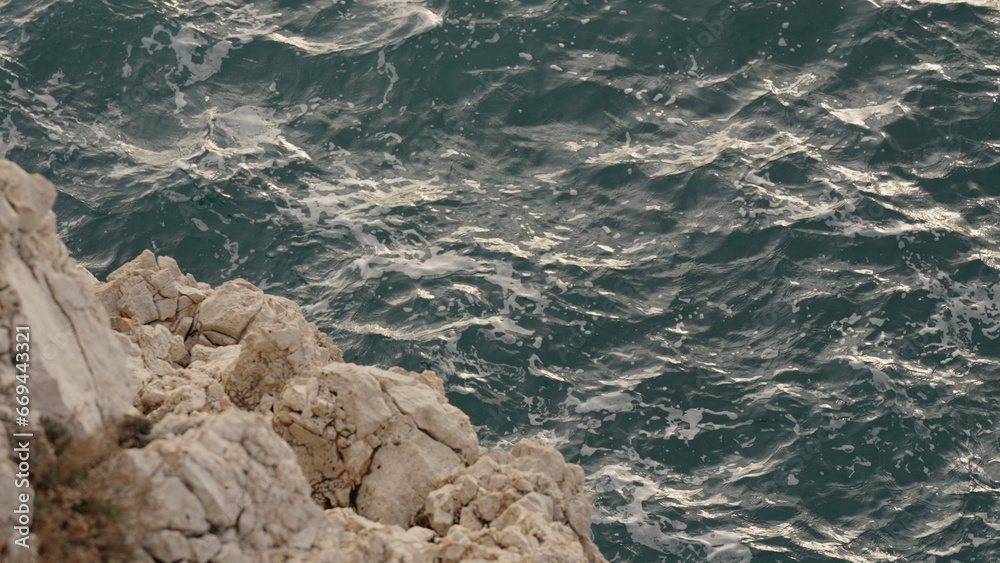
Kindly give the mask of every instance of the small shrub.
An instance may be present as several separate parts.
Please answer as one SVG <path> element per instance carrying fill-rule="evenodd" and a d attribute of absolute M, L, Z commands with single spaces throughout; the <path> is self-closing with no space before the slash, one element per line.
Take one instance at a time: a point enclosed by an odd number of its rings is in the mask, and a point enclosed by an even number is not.
<path fill-rule="evenodd" d="M 48 441 L 54 445 L 62 443 L 68 435 L 68 432 L 63 424 L 56 420 L 42 416 L 41 421 L 42 427 Z"/>
<path fill-rule="evenodd" d="M 141 448 L 148 444 L 150 440 L 148 436 L 151 431 L 154 424 L 152 420 L 141 416 L 126 416 L 119 425 L 119 432 L 118 441 L 119 445 L 125 448 Z"/>
<path fill-rule="evenodd" d="M 33 531 L 40 562 L 78 563 L 104 561 L 128 561 L 145 534 L 138 525 L 143 507 L 143 500 L 150 491 L 149 483 L 139 481 L 127 468 L 121 455 L 124 447 L 148 443 L 147 436 L 152 425 L 148 420 L 134 416 L 107 430 L 85 438 L 73 437 L 62 424 L 48 419 L 42 421 L 48 442 L 39 444 L 39 462 L 32 481 L 35 490 Z"/>

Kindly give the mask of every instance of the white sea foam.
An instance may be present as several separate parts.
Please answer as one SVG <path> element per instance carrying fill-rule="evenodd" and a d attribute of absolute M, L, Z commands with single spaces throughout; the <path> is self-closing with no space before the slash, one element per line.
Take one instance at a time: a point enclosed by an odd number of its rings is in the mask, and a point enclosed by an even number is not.
<path fill-rule="evenodd" d="M 286 44 L 312 55 L 317 55 L 341 52 L 372 52 L 441 26 L 443 22 L 442 16 L 428 8 L 422 1 L 410 0 L 361 0 L 342 12 L 342 18 L 330 21 L 325 27 L 322 36 L 310 36 L 292 33 L 280 27 L 266 35 L 268 39 Z M 294 10 L 282 10 L 286 18 L 303 18 L 307 20 L 315 17 L 319 7 L 304 6 Z"/>

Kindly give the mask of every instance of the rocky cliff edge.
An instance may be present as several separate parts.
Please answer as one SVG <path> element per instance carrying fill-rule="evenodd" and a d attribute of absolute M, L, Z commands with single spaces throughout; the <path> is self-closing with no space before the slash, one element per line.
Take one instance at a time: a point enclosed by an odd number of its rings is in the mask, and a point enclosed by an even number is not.
<path fill-rule="evenodd" d="M 14 433 L 33 432 L 34 464 L 48 447 L 43 426 L 57 423 L 75 436 L 90 436 L 123 420 L 144 417 L 155 423 L 145 439 L 114 454 L 114 465 L 147 486 L 137 488 L 143 510 L 125 516 L 134 522 L 129 552 L 106 557 L 139 562 L 369 562 L 474 561 L 605 562 L 590 538 L 592 504 L 580 466 L 566 463 L 558 450 L 528 439 L 507 450 L 481 448 L 467 416 L 447 402 L 442 381 L 431 370 L 419 373 L 343 363 L 341 351 L 287 299 L 267 294 L 243 279 L 232 280 L 214 288 L 183 272 L 174 259 L 146 252 L 100 281 L 75 263 L 58 237 L 52 207 L 57 192 L 47 180 L 0 159 L 0 418 L 5 430 L 0 443 L 0 517 L 8 534 L 1 549 L 4 561 L 29 561 L 54 557 L 32 535 L 27 549 L 15 543 L 18 495 L 31 489 L 15 488 L 19 466 Z M 19 370 L 19 327 L 30 327 L 29 426 L 18 426 Z"/>

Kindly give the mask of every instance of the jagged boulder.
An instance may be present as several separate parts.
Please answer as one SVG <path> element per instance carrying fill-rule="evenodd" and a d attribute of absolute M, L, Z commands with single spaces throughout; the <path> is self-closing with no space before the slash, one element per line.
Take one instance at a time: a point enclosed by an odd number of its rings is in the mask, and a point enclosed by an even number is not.
<path fill-rule="evenodd" d="M 584 475 L 580 466 L 566 463 L 558 451 L 534 439 L 518 442 L 510 452 L 495 448 L 468 468 L 451 476 L 447 483 L 430 493 L 416 520 L 443 537 L 443 560 L 456 560 L 455 555 L 502 560 L 514 553 L 532 554 L 536 561 L 604 561 L 598 550 L 589 537 L 593 502 L 584 487 Z"/>
<path fill-rule="evenodd" d="M 289 383 L 273 405 L 274 427 L 293 447 L 313 488 L 316 500 L 330 506 L 353 506 L 364 516 L 386 523 L 408 526 L 427 495 L 439 482 L 478 458 L 480 447 L 468 417 L 449 404 L 437 385 L 426 384 L 428 373 L 415 378 L 402 369 L 394 372 L 371 367 L 331 363 L 323 368 L 318 377 L 296 378 Z"/>
<path fill-rule="evenodd" d="M 262 321 L 273 319 L 273 312 L 265 306 L 265 297 L 263 291 L 244 280 L 236 279 L 225 283 L 212 293 L 199 307 L 195 329 L 216 345 L 230 345 L 240 341 L 249 324 L 262 315 Z"/>
<path fill-rule="evenodd" d="M 240 340 L 241 350 L 238 360 L 226 382 L 226 391 L 233 400 L 243 408 L 256 408 L 266 396 L 269 401 L 278 396 L 285 385 L 291 378 L 315 375 L 326 364 L 343 362 L 342 353 L 333 343 L 331 339 L 304 318 L 299 307 L 288 299 L 267 295 L 262 310 L 266 312 L 265 317 L 258 316 L 248 326 Z"/>
<path fill-rule="evenodd" d="M 243 556 L 245 560 L 257 552 L 282 546 L 308 547 L 317 528 L 323 525 L 324 513 L 310 498 L 310 490 L 287 444 L 275 435 L 261 415 L 230 410 L 222 413 L 165 417 L 154 429 L 152 443 L 140 450 L 129 450 L 126 454 L 136 475 L 154 485 L 142 527 L 153 530 L 143 540 L 144 551 L 156 561 L 214 561 L 226 545 L 233 545 L 225 551 L 227 557 Z"/>
<path fill-rule="evenodd" d="M 156 427 L 151 444 L 144 449 L 127 451 L 125 462 L 137 477 L 152 484 L 149 507 L 136 527 L 144 532 L 140 549 L 128 559 L 137 562 L 194 561 L 200 563 L 220 563 L 270 561 L 377 563 L 387 561 L 433 562 L 441 546 L 433 542 L 435 532 L 418 526 L 407 529 L 368 520 L 352 510 L 338 509 L 325 512 L 310 499 L 310 487 L 287 444 L 277 437 L 260 414 L 230 410 L 224 413 L 166 417 Z"/>

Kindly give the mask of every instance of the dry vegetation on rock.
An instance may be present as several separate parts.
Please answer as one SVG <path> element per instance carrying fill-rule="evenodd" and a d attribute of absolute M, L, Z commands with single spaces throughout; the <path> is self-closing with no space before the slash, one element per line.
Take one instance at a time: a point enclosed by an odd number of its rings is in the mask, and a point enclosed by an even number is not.
<path fill-rule="evenodd" d="M 72 436 L 62 424 L 50 419 L 41 420 L 46 440 L 39 442 L 40 460 L 32 480 L 34 487 L 34 514 L 33 533 L 39 561 L 57 563 L 89 563 L 99 561 L 127 561 L 128 556 L 139 546 L 139 540 L 146 534 L 135 516 L 143 511 L 144 500 L 151 490 L 151 484 L 141 479 L 125 465 L 121 456 L 125 448 L 143 444 L 150 428 L 149 421 L 139 417 L 128 417 L 119 424 L 106 430 L 81 438 Z"/>

